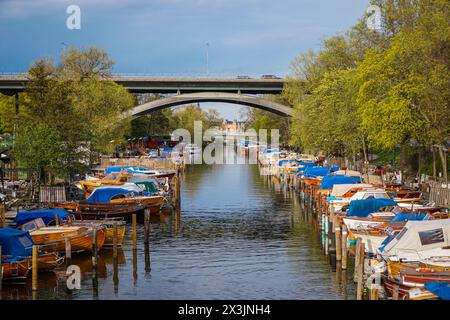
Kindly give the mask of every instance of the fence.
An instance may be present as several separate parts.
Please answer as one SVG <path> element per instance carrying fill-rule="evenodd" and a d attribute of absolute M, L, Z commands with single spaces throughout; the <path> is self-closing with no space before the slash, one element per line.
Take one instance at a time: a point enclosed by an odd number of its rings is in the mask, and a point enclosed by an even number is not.
<path fill-rule="evenodd" d="M 65 186 L 49 186 L 41 185 L 40 187 L 39 198 L 39 202 L 44 203 L 56 202 L 61 201 L 66 201 L 66 190 Z"/>
<path fill-rule="evenodd" d="M 109 158 L 103 157 L 101 163 L 101 167 L 106 168 L 112 166 L 141 166 L 153 169 L 160 169 L 165 170 L 176 169 L 176 163 L 172 159 L 166 158 L 162 159 L 154 158 Z"/>
<path fill-rule="evenodd" d="M 430 201 L 434 202 L 436 206 L 450 207 L 450 190 L 448 184 L 446 185 L 441 183 L 435 182 L 430 181 L 429 186 L 430 184 Z"/>

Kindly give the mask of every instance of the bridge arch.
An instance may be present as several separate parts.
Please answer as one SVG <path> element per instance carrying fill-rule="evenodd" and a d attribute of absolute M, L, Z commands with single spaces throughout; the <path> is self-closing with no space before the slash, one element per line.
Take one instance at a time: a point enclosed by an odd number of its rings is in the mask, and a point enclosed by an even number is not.
<path fill-rule="evenodd" d="M 136 117 L 155 111 L 174 106 L 188 104 L 206 102 L 220 102 L 238 104 L 244 105 L 261 109 L 286 117 L 291 115 L 293 110 L 292 108 L 270 100 L 260 98 L 256 96 L 237 94 L 233 93 L 211 92 L 200 92 L 196 93 L 180 94 L 159 99 L 137 106 L 131 111 L 131 116 Z"/>

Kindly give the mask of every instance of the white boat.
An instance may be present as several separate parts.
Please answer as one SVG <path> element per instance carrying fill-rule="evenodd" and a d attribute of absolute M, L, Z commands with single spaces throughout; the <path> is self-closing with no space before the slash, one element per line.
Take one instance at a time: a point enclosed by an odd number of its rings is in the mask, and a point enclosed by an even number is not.
<path fill-rule="evenodd" d="M 450 219 L 439 219 L 435 220 L 408 221 L 402 230 L 382 249 L 380 253 L 385 260 L 389 259 L 393 261 L 410 262 L 416 262 L 424 260 L 424 259 L 450 257 Z"/>

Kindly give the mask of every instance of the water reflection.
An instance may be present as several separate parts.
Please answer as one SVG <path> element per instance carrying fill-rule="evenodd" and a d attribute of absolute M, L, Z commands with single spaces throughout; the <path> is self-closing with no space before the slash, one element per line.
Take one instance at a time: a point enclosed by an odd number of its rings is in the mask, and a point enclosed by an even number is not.
<path fill-rule="evenodd" d="M 82 271 L 81 289 L 71 292 L 66 289 L 66 277 L 64 268 L 47 275 L 40 274 L 37 299 L 289 299 L 345 299 L 354 297 L 354 286 L 350 279 L 351 271 L 332 270 L 322 248 L 323 235 L 318 232 L 318 223 L 300 198 L 299 193 L 271 176 L 260 175 L 258 165 L 191 165 L 186 168 L 182 184 L 182 209 L 177 211 L 166 212 L 159 217 L 152 217 L 148 247 L 144 243 L 144 225 L 138 224 L 137 235 L 138 249 L 133 251 L 131 228 L 127 225 L 127 232 L 115 266 L 112 249 L 105 248 L 99 253 L 97 271 L 93 278 L 91 255 L 73 255 L 73 264 L 79 265 Z M 31 279 L 22 285 L 3 285 L 2 299 L 31 299 Z"/>

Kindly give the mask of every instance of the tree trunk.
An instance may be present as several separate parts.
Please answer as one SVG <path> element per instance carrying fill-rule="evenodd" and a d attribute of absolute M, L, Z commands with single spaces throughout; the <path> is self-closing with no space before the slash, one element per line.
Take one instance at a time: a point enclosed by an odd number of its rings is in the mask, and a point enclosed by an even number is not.
<path fill-rule="evenodd" d="M 366 142 L 364 136 L 362 136 L 362 146 L 364 158 L 364 166 L 363 166 L 365 173 L 369 174 L 368 173 L 368 154 L 367 156 L 368 150 L 366 148 Z"/>
<path fill-rule="evenodd" d="M 443 178 L 446 184 L 448 184 L 447 166 L 446 159 L 447 156 L 446 153 L 443 148 L 439 148 L 439 154 L 441 159 L 443 174 Z"/>
<path fill-rule="evenodd" d="M 422 158 L 423 154 L 422 150 L 423 151 L 421 146 L 419 146 L 418 151 L 418 167 L 417 180 L 419 184 L 420 182 L 421 176 L 421 172 Z"/>
<path fill-rule="evenodd" d="M 433 166 L 433 178 L 435 182 L 437 177 L 436 160 L 436 153 L 435 155 L 436 151 L 435 149 L 432 145 L 431 150 L 432 150 Z"/>

